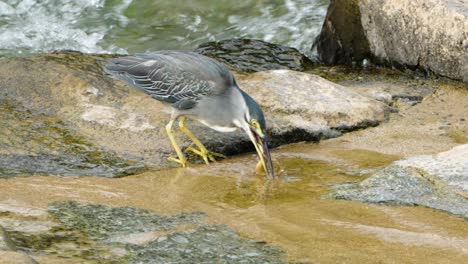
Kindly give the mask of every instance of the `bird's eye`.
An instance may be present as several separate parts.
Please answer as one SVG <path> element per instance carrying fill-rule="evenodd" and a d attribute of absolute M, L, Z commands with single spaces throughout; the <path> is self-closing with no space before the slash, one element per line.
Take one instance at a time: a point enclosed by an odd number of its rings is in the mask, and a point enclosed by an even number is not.
<path fill-rule="evenodd" d="M 260 129 L 260 123 L 255 119 L 251 119 L 250 122 L 251 126 L 258 130 Z"/>

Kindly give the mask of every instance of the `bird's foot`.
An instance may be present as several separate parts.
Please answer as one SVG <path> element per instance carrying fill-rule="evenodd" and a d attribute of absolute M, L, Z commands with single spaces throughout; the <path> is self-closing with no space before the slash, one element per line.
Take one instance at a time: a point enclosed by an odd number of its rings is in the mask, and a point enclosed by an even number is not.
<path fill-rule="evenodd" d="M 224 159 L 227 157 L 226 156 L 222 154 L 213 152 L 210 152 L 205 149 L 198 150 L 191 147 L 188 147 L 186 150 L 194 153 L 202 157 L 206 164 L 209 164 L 210 160 L 212 162 L 216 162 L 215 156 L 216 157 Z"/>
<path fill-rule="evenodd" d="M 181 159 L 172 157 L 168 157 L 167 160 L 171 162 L 174 162 L 180 164 L 183 168 L 187 167 L 187 161 L 185 159 Z"/>

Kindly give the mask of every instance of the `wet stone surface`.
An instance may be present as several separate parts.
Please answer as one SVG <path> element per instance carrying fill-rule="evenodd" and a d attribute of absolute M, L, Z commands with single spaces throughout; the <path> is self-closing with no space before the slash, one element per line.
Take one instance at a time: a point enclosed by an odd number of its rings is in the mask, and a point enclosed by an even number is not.
<path fill-rule="evenodd" d="M 143 170 L 144 166 L 135 164 L 124 160 L 109 152 L 104 152 L 70 129 L 66 123 L 44 111 L 37 111 L 26 108 L 19 102 L 9 99 L 0 98 L 0 178 L 8 178 L 17 176 L 44 175 L 78 176 L 85 175 L 93 175 L 109 177 L 124 176 Z"/>
<path fill-rule="evenodd" d="M 136 174 L 149 168 L 157 170 L 179 165 L 166 161 L 168 157 L 175 154 L 164 129 L 169 118 L 168 111 L 162 103 L 105 75 L 102 70 L 102 65 L 110 57 L 67 52 L 63 53 L 42 55 L 29 58 L 2 58 L 0 65 L 0 151 L 0 177 L 31 175 L 91 176 L 117 177 Z M 300 141 L 314 141 L 338 136 L 345 132 L 379 124 L 384 118 L 385 107 L 380 102 L 350 93 L 343 87 L 306 73 L 282 69 L 236 76 L 239 85 L 259 103 L 264 111 L 272 147 Z M 186 124 L 190 129 L 208 149 L 228 156 L 255 151 L 254 147 L 245 132 L 222 133 L 213 130 L 195 121 L 190 121 Z M 292 49 L 275 46 L 274 51 L 281 62 L 300 62 L 302 54 Z M 184 149 L 193 143 L 175 127 L 177 143 Z M 285 68 L 274 61 L 259 63 L 267 68 Z M 269 56 L 261 46 L 255 46 L 265 59 Z M 203 163 L 202 159 L 189 157 L 191 163 Z"/>
<path fill-rule="evenodd" d="M 49 214 L 69 229 L 82 229 L 91 239 L 106 239 L 112 236 L 134 233 L 173 229 L 179 226 L 184 225 L 197 224 L 201 222 L 205 214 L 201 213 L 184 214 L 168 217 L 158 215 L 145 210 L 129 207 L 114 208 L 102 205 L 84 204 L 80 204 L 76 202 L 60 202 L 58 203 L 52 203 L 49 208 Z"/>
<path fill-rule="evenodd" d="M 323 198 L 329 198 L 349 200 L 353 200 L 370 203 L 392 205 L 423 206 L 447 212 L 453 214 L 468 217 L 468 205 L 464 197 L 446 186 L 433 176 L 418 168 L 395 165 L 390 165 L 362 182 L 358 183 L 334 185 L 335 193 L 323 196 Z"/>
<path fill-rule="evenodd" d="M 286 263 L 280 259 L 282 251 L 273 247 L 266 246 L 264 242 L 249 241 L 241 238 L 232 230 L 224 226 L 201 226 L 193 232 L 180 233 L 172 234 L 152 242 L 145 246 L 137 246 L 131 245 L 130 248 L 134 252 L 134 256 L 130 257 L 129 263 L 232 263 Z"/>
<path fill-rule="evenodd" d="M 215 42 L 208 42 L 200 45 L 195 51 L 199 53 L 213 58 L 223 63 L 232 69 L 241 72 L 254 72 L 278 69 L 289 69 L 297 71 L 303 71 L 312 66 L 312 62 L 304 55 L 294 48 L 286 47 L 258 40 L 246 39 L 229 39 Z"/>
<path fill-rule="evenodd" d="M 198 212 L 190 213 L 184 213 L 172 216 L 162 216 L 146 210 L 129 207 L 112 207 L 95 204 L 82 204 L 70 201 L 50 203 L 48 212 L 49 219 L 54 221 L 48 224 L 49 228 L 33 232 L 15 227 L 6 226 L 6 230 L 17 248 L 33 256 L 46 254 L 60 258 L 74 258 L 86 261 L 90 263 L 195 263 L 283 263 L 282 258 L 283 250 L 269 246 L 265 242 L 249 240 L 239 237 L 236 232 L 223 225 L 208 225 L 204 223 L 206 214 Z"/>

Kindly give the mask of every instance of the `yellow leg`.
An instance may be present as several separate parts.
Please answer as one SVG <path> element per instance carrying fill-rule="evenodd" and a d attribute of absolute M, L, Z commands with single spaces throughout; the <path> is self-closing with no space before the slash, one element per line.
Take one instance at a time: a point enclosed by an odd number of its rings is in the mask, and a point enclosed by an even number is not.
<path fill-rule="evenodd" d="M 210 152 L 209 152 L 203 144 L 189 131 L 185 124 L 186 119 L 187 118 L 182 116 L 180 119 L 179 123 L 179 127 L 182 132 L 188 137 L 192 140 L 192 141 L 198 148 L 198 150 L 188 146 L 187 150 L 192 152 L 202 157 L 206 164 L 209 164 L 209 161 L 215 162 L 217 160 L 213 157 L 216 156 L 223 158 L 227 158 L 223 155 L 218 153 Z"/>
<path fill-rule="evenodd" d="M 178 158 L 178 159 L 173 157 L 169 157 L 168 160 L 174 162 L 179 163 L 182 167 L 186 167 L 187 162 L 186 159 L 181 150 L 177 144 L 174 137 L 174 132 L 172 127 L 175 120 L 171 120 L 166 126 L 166 131 L 171 143 L 177 154 Z"/>

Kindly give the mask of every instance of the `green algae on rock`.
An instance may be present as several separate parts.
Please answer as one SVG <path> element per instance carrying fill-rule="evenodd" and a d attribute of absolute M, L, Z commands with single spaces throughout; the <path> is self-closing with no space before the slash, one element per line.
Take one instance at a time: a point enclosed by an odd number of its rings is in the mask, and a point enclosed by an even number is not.
<path fill-rule="evenodd" d="M 44 110 L 29 109 L 16 100 L 0 98 L 0 178 L 35 175 L 39 174 L 44 175 L 76 176 L 83 175 L 95 175 L 109 177 L 123 176 L 144 170 L 143 166 L 122 159 L 110 152 L 104 152 L 84 138 L 72 130 L 68 124 Z"/>
<path fill-rule="evenodd" d="M 149 263 L 157 259 L 157 263 L 259 263 L 274 264 L 287 263 L 281 259 L 281 254 L 285 253 L 277 248 L 265 245 L 266 242 L 245 240 L 233 231 L 225 226 L 211 226 L 203 225 L 192 231 L 175 233 L 151 242 L 145 246 L 131 245 L 129 246 L 134 253 L 129 259 L 129 263 Z"/>
<path fill-rule="evenodd" d="M 59 202 L 50 204 L 48 213 L 67 228 L 73 230 L 82 230 L 86 235 L 92 239 L 104 240 L 116 235 L 123 235 L 132 233 L 149 232 L 163 230 L 170 230 L 182 225 L 192 225 L 200 223 L 205 216 L 203 213 L 198 213 L 182 214 L 168 217 L 158 215 L 146 210 L 129 207 L 114 208 L 107 206 L 96 204 L 80 204 L 76 202 Z"/>
<path fill-rule="evenodd" d="M 75 202 L 56 202 L 49 205 L 49 213 L 52 219 L 60 223 L 49 230 L 32 234 L 22 231 L 10 231 L 13 240 L 19 248 L 26 251 L 39 254 L 44 253 L 62 258 L 68 258 L 84 260 L 94 263 L 190 263 L 198 262 L 211 263 L 237 263 L 241 262 L 252 263 L 283 263 L 283 250 L 267 245 L 263 242 L 243 239 L 234 231 L 223 225 L 208 225 L 204 223 L 205 213 L 184 213 L 173 216 L 161 216 L 146 210 L 129 207 L 112 207 L 96 204 L 82 204 Z"/>
<path fill-rule="evenodd" d="M 16 248 L 9 236 L 6 232 L 2 226 L 0 226 L 0 251 L 5 250 L 15 250 Z"/>

